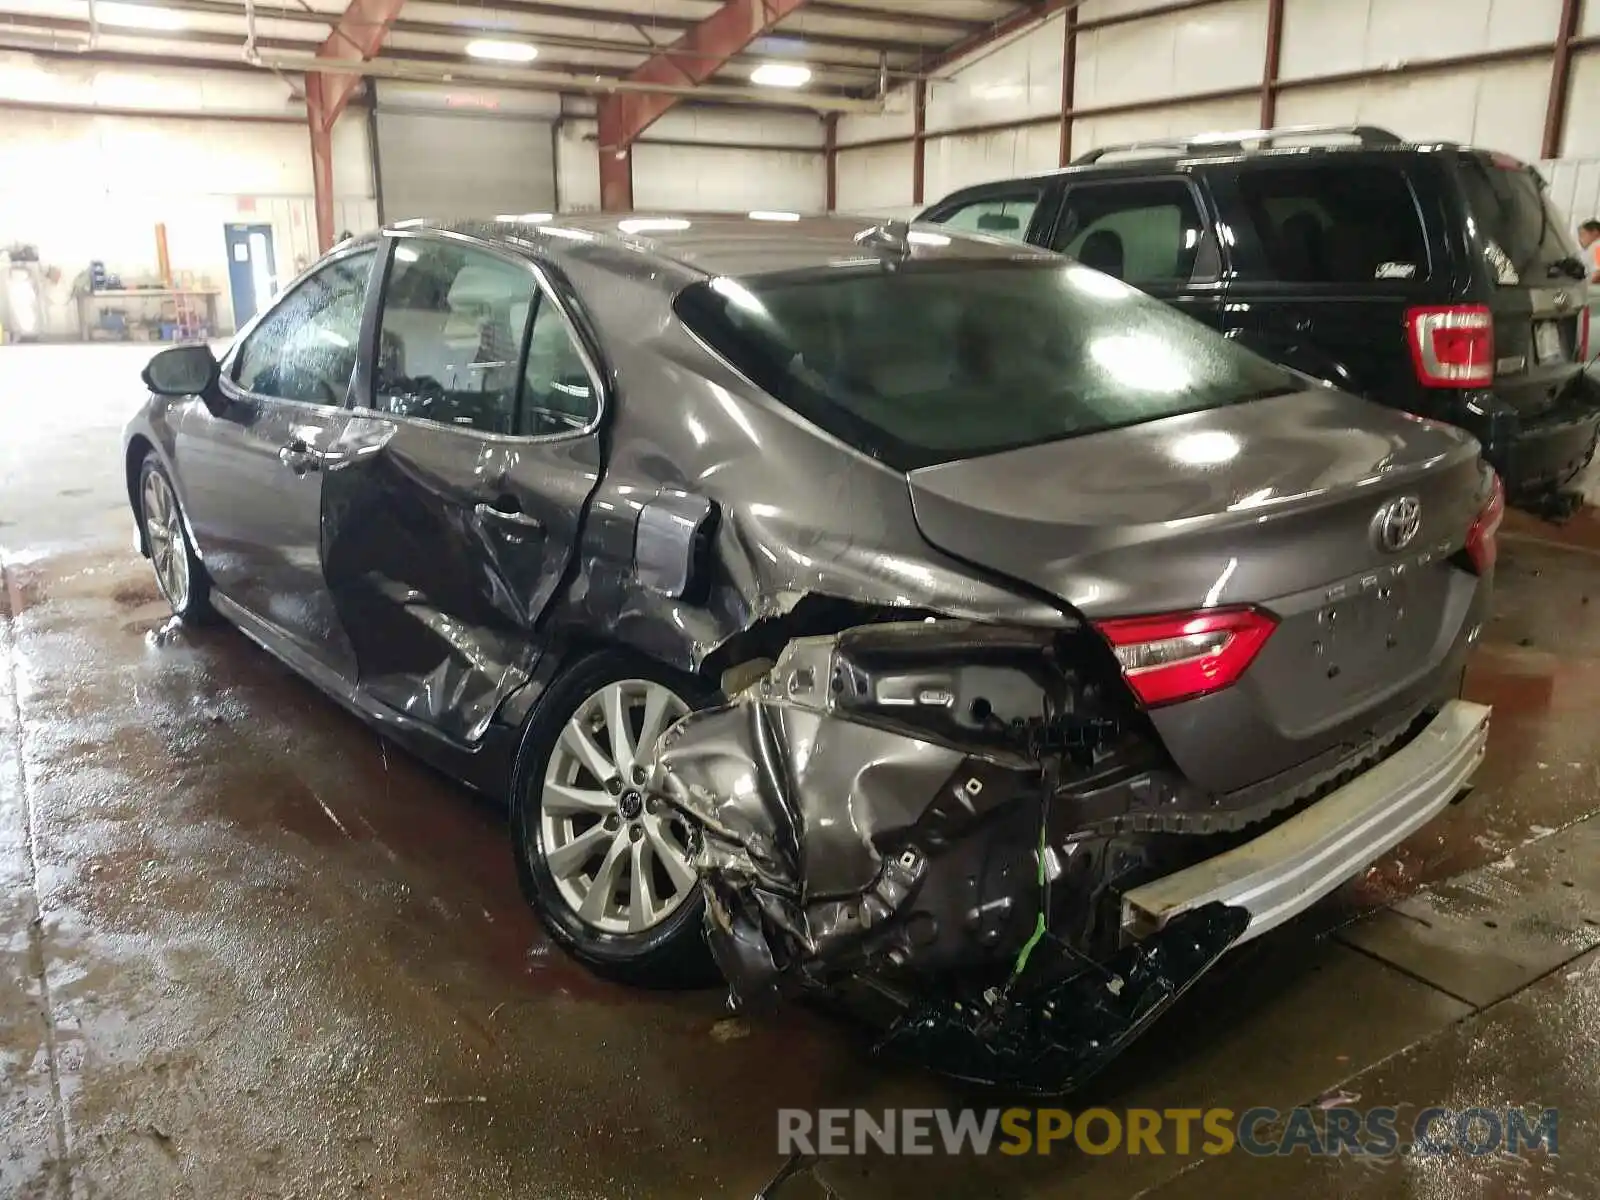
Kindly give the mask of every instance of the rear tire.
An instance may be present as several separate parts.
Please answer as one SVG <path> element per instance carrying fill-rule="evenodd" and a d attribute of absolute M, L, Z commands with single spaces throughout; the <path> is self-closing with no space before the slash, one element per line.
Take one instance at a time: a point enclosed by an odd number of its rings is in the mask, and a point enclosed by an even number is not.
<path fill-rule="evenodd" d="M 688 857 L 689 830 L 669 809 L 651 809 L 638 786 L 651 745 L 676 718 L 715 699 L 713 691 L 693 678 L 672 673 L 642 657 L 609 650 L 591 654 L 566 671 L 541 700 L 524 734 L 513 776 L 511 818 L 519 880 L 554 940 L 581 962 L 607 977 L 646 987 L 706 986 L 718 978 L 703 933 L 704 899 Z"/>
<path fill-rule="evenodd" d="M 156 453 L 152 449 L 145 457 L 141 466 L 139 481 L 140 521 L 145 544 L 162 594 L 175 614 L 187 623 L 202 623 L 214 616 L 210 600 L 210 580 L 192 545 L 175 486 Z"/>

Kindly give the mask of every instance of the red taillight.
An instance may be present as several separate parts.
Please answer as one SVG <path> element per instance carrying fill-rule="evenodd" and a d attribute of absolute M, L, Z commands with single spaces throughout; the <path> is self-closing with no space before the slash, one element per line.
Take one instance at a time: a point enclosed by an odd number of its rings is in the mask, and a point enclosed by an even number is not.
<path fill-rule="evenodd" d="M 1492 477 L 1490 493 L 1468 533 L 1465 550 L 1480 575 L 1494 568 L 1497 557 L 1497 534 L 1505 514 L 1505 496 L 1503 484 L 1497 473 L 1491 472 Z"/>
<path fill-rule="evenodd" d="M 1236 683 L 1275 629 L 1277 619 L 1257 609 L 1241 608 L 1098 621 L 1097 628 L 1111 644 L 1128 682 L 1145 706 L 1165 705 L 1220 690 Z"/>
<path fill-rule="evenodd" d="M 1580 311 L 1579 318 L 1578 345 L 1577 360 L 1581 363 L 1587 363 L 1589 358 L 1591 335 L 1591 310 L 1586 307 Z"/>
<path fill-rule="evenodd" d="M 1494 379 L 1494 336 L 1492 315 L 1486 306 L 1453 306 L 1437 308 L 1414 308 L 1408 311 L 1406 320 L 1410 344 L 1418 379 L 1425 387 L 1488 386 Z"/>

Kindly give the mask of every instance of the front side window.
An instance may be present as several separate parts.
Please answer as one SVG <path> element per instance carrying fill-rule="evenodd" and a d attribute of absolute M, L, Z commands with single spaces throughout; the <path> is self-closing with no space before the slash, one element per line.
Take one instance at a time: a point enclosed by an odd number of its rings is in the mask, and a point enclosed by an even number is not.
<path fill-rule="evenodd" d="M 527 267 L 451 241 L 408 237 L 397 242 L 383 293 L 373 403 L 379 410 L 502 435 L 515 432 L 523 341 L 538 293 L 535 277 Z"/>
<path fill-rule="evenodd" d="M 1069 193 L 1051 248 L 1077 259 L 1085 266 L 1138 286 L 1187 282 L 1193 274 L 1204 231 L 1192 190 L 1182 181 L 1169 180 L 1081 186 Z"/>
<path fill-rule="evenodd" d="M 1249 170 L 1240 173 L 1239 188 L 1243 206 L 1264 254 L 1260 267 L 1240 263 L 1240 278 L 1291 283 L 1346 284 L 1425 279 L 1430 274 L 1426 240 L 1415 197 L 1403 171 L 1398 166 L 1333 164 Z"/>
<path fill-rule="evenodd" d="M 989 197 L 968 203 L 938 219 L 938 223 L 955 229 L 1018 241 L 1025 240 L 1040 198 L 1037 190 L 1024 193 Z"/>
<path fill-rule="evenodd" d="M 254 329 L 240 349 L 233 379 L 243 390 L 257 395 L 312 404 L 335 406 L 344 404 L 358 355 L 362 314 L 374 253 L 369 249 L 334 261 L 300 283 Z"/>
<path fill-rule="evenodd" d="M 686 288 L 675 305 L 681 319 L 768 394 L 840 439 L 902 471 L 1292 392 L 1296 385 L 1283 371 L 1160 302 L 1074 263 L 1042 258 L 1023 261 L 942 261 L 878 264 L 711 281 Z"/>

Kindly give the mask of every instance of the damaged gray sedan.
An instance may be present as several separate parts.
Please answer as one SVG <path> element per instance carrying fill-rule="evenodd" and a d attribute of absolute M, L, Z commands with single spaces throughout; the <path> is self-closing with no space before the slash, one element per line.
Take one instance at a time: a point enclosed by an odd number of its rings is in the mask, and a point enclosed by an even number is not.
<path fill-rule="evenodd" d="M 1464 661 L 1487 613 L 1503 494 L 1470 437 L 1292 376 L 1103 274 L 1008 242 L 860 221 L 637 216 L 400 227 L 339 247 L 239 336 L 219 364 L 203 346 L 163 351 L 145 372 L 154 396 L 129 427 L 125 463 L 140 542 L 174 611 L 191 620 L 218 612 L 356 712 L 469 784 L 507 801 L 524 886 L 555 937 L 591 966 L 645 983 L 692 978 L 710 953 L 742 1004 L 811 993 L 850 998 L 880 1021 L 885 1045 L 963 1076 L 1045 1091 L 1068 1089 L 1098 1067 L 1231 947 L 1293 917 L 1425 823 L 1464 787 L 1484 752 L 1489 711 L 1459 698 Z"/>

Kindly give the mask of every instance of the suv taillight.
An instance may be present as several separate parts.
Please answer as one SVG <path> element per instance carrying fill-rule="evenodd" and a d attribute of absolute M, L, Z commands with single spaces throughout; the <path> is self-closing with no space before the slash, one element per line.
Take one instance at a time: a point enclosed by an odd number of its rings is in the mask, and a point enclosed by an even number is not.
<path fill-rule="evenodd" d="M 1479 574 L 1484 574 L 1493 568 L 1497 559 L 1497 535 L 1505 514 L 1505 494 L 1502 482 L 1498 474 L 1491 471 L 1491 485 L 1489 495 L 1469 531 L 1465 547 L 1466 553 Z"/>
<path fill-rule="evenodd" d="M 1142 702 L 1149 707 L 1177 702 L 1227 688 L 1239 679 L 1275 629 L 1276 618 L 1255 608 L 1236 608 L 1097 621 L 1096 628 L 1110 642 L 1127 681 Z"/>
<path fill-rule="evenodd" d="M 1494 336 L 1492 315 L 1486 306 L 1469 305 L 1431 308 L 1412 308 L 1406 318 L 1410 345 L 1419 382 L 1428 387 L 1457 387 L 1486 386 L 1492 383 L 1494 375 Z"/>

